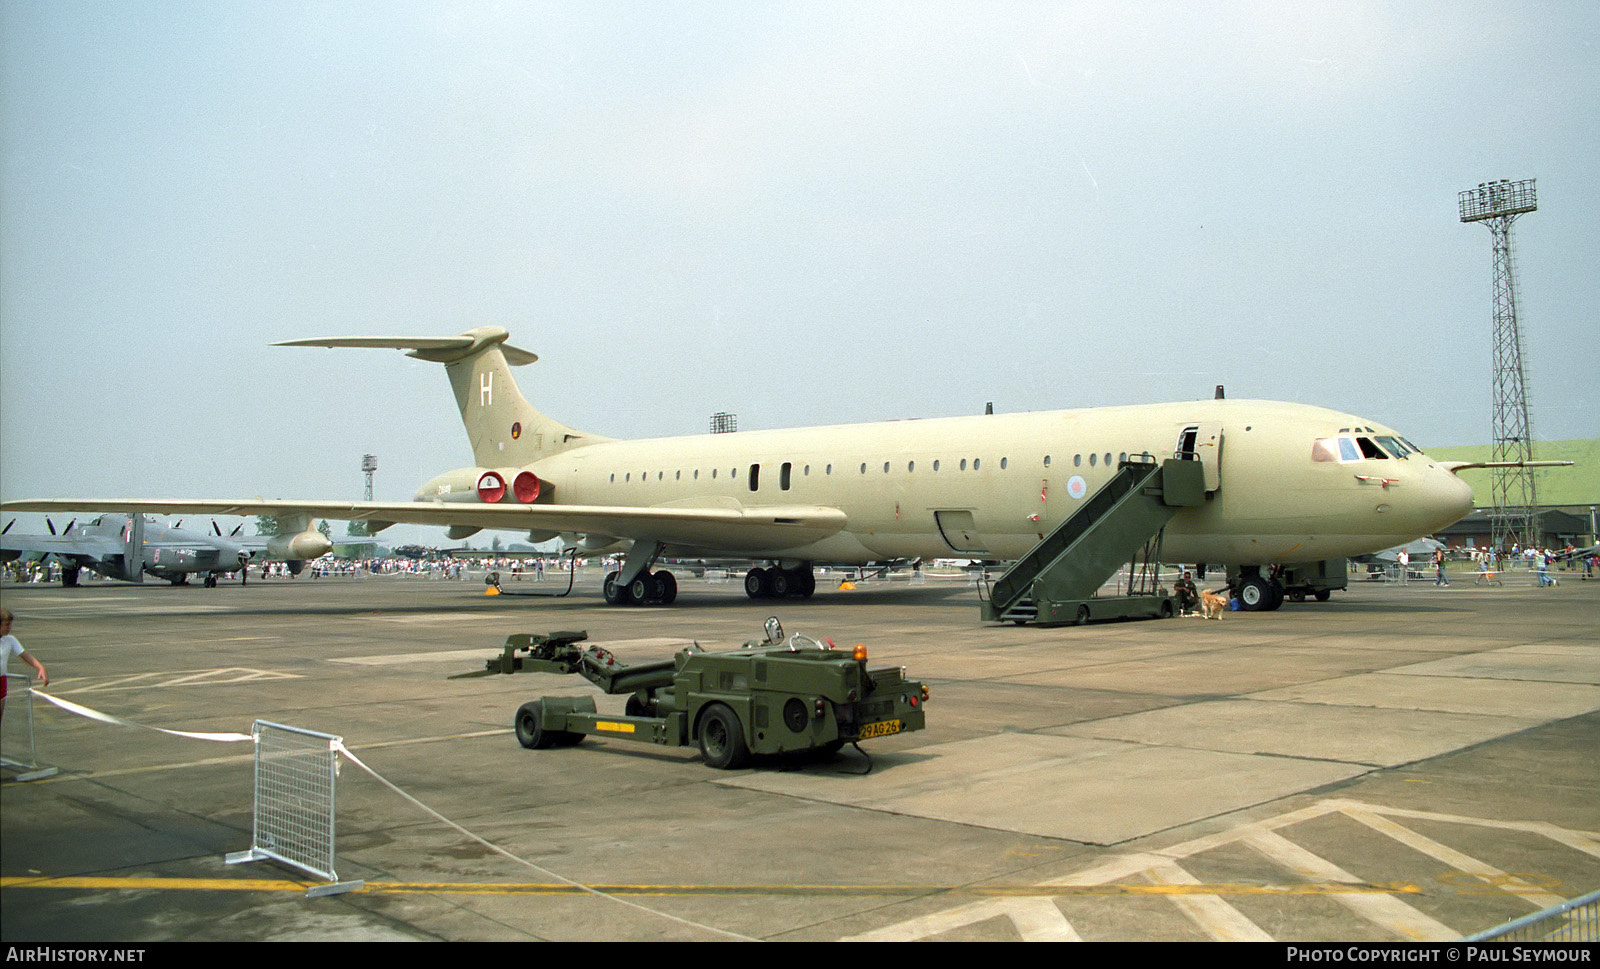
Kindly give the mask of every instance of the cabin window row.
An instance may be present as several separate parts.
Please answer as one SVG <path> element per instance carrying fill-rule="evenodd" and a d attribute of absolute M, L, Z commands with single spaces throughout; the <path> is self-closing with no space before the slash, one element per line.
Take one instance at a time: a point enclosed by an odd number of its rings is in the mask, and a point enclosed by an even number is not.
<path fill-rule="evenodd" d="M 655 481 L 666 481 L 665 471 L 644 471 L 637 473 L 621 472 L 621 481 L 625 483 L 650 481 L 653 472 Z M 794 462 L 783 462 L 778 467 L 779 490 L 791 490 Z M 748 489 L 753 492 L 760 489 L 762 464 L 755 463 L 748 466 L 746 477 Z M 979 471 L 982 467 L 982 458 L 961 458 L 957 464 L 957 471 Z M 1087 456 L 1088 465 L 1093 468 L 1101 463 L 1101 456 L 1095 452 Z M 736 480 L 739 476 L 739 468 L 729 468 L 724 480 Z M 703 472 L 699 469 L 688 470 L 689 480 L 700 480 Z M 1073 467 L 1082 467 L 1085 456 L 1080 453 L 1073 456 Z M 935 474 L 941 470 L 942 460 L 934 459 L 929 467 Z M 892 473 L 894 462 L 884 461 L 881 470 L 883 474 Z M 1103 464 L 1108 467 L 1112 466 L 1113 456 L 1110 451 L 1103 454 Z M 720 468 L 711 468 L 707 474 L 709 480 L 718 480 Z M 802 464 L 800 470 L 801 476 L 810 476 L 812 469 L 811 464 Z M 906 473 L 916 473 L 916 460 L 906 461 Z M 673 472 L 673 481 L 682 481 L 686 472 L 680 469 Z M 834 474 L 834 465 L 829 463 L 824 466 L 822 474 L 830 476 Z M 860 475 L 868 474 L 869 464 L 863 461 L 857 470 Z M 1009 467 L 1009 457 L 999 459 L 999 468 L 1006 471 Z M 1048 468 L 1052 465 L 1052 455 L 1045 455 L 1042 461 L 1043 467 Z M 611 484 L 619 481 L 618 473 L 614 472 L 608 477 Z M 1127 452 L 1122 452 L 1117 460 L 1127 461 Z"/>

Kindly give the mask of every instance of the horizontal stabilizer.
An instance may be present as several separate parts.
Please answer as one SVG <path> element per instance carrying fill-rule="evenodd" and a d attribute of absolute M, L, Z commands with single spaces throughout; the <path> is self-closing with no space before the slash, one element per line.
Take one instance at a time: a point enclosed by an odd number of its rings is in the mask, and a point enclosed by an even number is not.
<path fill-rule="evenodd" d="M 538 359 L 534 353 L 504 344 L 509 334 L 503 328 L 485 327 L 462 335 L 441 337 L 390 336 L 314 338 L 281 342 L 273 345 L 305 347 L 398 349 L 411 351 L 408 356 L 433 362 L 448 363 L 466 358 L 498 342 L 508 364 L 515 366 L 531 364 Z"/>

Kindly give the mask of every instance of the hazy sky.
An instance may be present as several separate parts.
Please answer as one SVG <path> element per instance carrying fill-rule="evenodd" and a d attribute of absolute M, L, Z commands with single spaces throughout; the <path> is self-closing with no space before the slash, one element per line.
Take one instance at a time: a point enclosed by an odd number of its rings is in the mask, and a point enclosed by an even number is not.
<path fill-rule="evenodd" d="M 446 334 L 495 323 L 543 359 L 517 376 L 533 404 L 577 428 L 620 437 L 703 432 L 712 411 L 733 411 L 744 429 L 1000 411 L 1211 397 L 1212 392 L 1322 404 L 1393 425 L 1424 446 L 1489 440 L 1491 236 L 1458 220 L 1456 193 L 1486 180 L 1538 178 L 1540 209 L 1516 224 L 1521 310 L 1535 437 L 1547 440 L 1599 435 L 1600 3 L 1561 3 L 589 3 L 0 0 L 0 496 L 359 498 L 362 453 L 378 455 L 377 498 L 405 500 L 424 478 L 471 461 L 442 369 L 389 351 L 270 349 L 271 341 L 327 335 Z"/>

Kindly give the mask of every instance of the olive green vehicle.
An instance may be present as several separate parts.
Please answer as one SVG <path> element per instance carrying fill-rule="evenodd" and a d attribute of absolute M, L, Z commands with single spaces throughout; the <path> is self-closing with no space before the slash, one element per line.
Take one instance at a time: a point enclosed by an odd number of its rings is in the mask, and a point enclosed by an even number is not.
<path fill-rule="evenodd" d="M 752 756 L 810 752 L 829 754 L 866 739 L 923 729 L 928 691 L 924 684 L 906 679 L 902 667 L 868 669 L 864 646 L 848 652 L 798 633 L 785 638 L 776 617 L 766 621 L 766 640 L 749 642 L 737 650 L 707 651 L 695 644 L 662 661 L 628 664 L 600 646 L 581 647 L 586 631 L 509 636 L 502 655 L 486 662 L 486 669 L 462 676 L 533 672 L 581 675 L 609 695 L 629 695 L 623 716 L 598 714 L 593 697 L 547 697 L 521 705 L 513 722 L 519 742 L 530 750 L 572 745 L 591 734 L 673 747 L 698 745 L 706 764 L 719 770 L 746 767 Z"/>

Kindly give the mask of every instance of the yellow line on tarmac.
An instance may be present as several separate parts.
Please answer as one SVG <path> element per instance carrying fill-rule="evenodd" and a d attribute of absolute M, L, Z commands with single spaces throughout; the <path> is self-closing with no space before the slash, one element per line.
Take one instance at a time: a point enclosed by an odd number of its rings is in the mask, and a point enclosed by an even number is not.
<path fill-rule="evenodd" d="M 1419 886 L 1399 883 L 1312 883 L 1281 885 L 1255 885 L 1231 883 L 1072 885 L 753 885 L 661 885 L 597 884 L 584 888 L 558 883 L 367 882 L 358 893 L 390 895 L 421 894 L 479 895 L 580 895 L 592 891 L 610 895 L 675 897 L 770 896 L 843 897 L 954 895 L 983 897 L 1130 896 L 1214 895 L 1219 896 L 1309 896 L 1420 893 Z M 141 890 L 198 891 L 303 892 L 315 884 L 285 879 L 233 879 L 134 877 L 9 877 L 0 878 L 0 889 L 26 888 L 89 891 Z"/>

